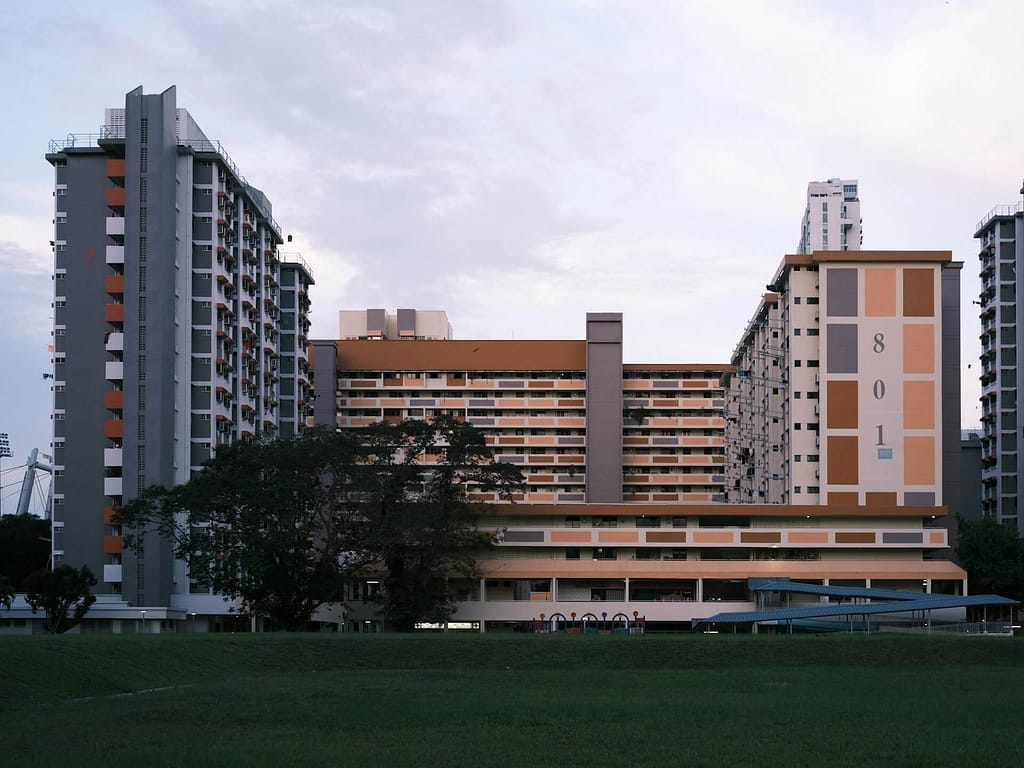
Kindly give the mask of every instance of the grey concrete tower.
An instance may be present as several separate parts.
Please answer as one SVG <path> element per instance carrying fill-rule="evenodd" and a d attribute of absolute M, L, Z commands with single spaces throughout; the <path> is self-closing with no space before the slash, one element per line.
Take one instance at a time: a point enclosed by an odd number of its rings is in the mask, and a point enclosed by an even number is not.
<path fill-rule="evenodd" d="M 297 257 L 285 268 L 276 249 L 283 240 L 266 196 L 243 178 L 220 144 L 208 139 L 186 110 L 177 108 L 174 87 L 159 94 L 144 94 L 141 87 L 127 94 L 124 108 L 108 109 L 99 134 L 75 134 L 51 143 L 47 158 L 55 169 L 54 484 L 54 557 L 74 565 L 88 564 L 99 578 L 98 593 L 118 594 L 134 605 L 170 606 L 201 613 L 224 613 L 224 601 L 191 582 L 183 564 L 173 559 L 170 543 L 151 533 L 140 553 L 122 548 L 121 530 L 112 522 L 115 509 L 151 484 L 170 486 L 186 481 L 223 444 L 299 431 L 305 424 L 310 269 Z"/>
<path fill-rule="evenodd" d="M 622 313 L 586 313 L 586 502 L 591 503 L 621 503 L 623 499 L 623 402 Z"/>
<path fill-rule="evenodd" d="M 981 361 L 982 409 L 982 513 L 994 517 L 1000 522 L 1023 530 L 1019 499 L 1019 484 L 1024 472 L 1024 414 L 1019 407 L 1020 392 L 1024 386 L 1024 367 L 1019 363 L 1020 350 L 1024 341 L 1024 324 L 1018 320 L 1017 313 L 1024 290 L 1024 202 L 1011 206 L 996 206 L 976 226 L 975 236 L 980 242 L 979 262 L 982 290 L 979 297 L 982 347 Z"/>

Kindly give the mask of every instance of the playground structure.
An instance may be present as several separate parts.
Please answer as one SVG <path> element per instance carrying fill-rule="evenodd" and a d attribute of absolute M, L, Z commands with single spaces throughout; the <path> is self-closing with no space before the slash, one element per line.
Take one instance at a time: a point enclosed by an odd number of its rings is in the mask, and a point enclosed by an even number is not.
<path fill-rule="evenodd" d="M 615 613 L 609 618 L 608 612 L 602 612 L 599 616 L 591 611 L 578 616 L 576 612 L 571 612 L 568 618 L 560 612 L 547 616 L 543 613 L 531 620 L 531 632 L 538 634 L 546 634 L 563 633 L 567 634 L 628 635 L 643 635 L 645 630 L 646 617 L 640 616 L 638 611 L 634 611 L 632 618 L 622 612 Z"/>

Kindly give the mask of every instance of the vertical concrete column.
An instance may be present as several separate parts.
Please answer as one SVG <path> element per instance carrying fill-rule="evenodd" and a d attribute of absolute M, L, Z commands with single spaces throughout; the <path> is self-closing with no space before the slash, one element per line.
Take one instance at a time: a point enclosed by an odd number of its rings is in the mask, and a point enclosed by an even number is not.
<path fill-rule="evenodd" d="M 591 503 L 622 503 L 623 465 L 622 434 L 623 427 L 622 376 L 622 313 L 587 313 L 586 320 L 586 502 Z"/>
<path fill-rule="evenodd" d="M 313 412 L 315 426 L 337 427 L 337 343 L 333 341 L 312 341 L 310 351 L 314 376 L 314 395 Z"/>

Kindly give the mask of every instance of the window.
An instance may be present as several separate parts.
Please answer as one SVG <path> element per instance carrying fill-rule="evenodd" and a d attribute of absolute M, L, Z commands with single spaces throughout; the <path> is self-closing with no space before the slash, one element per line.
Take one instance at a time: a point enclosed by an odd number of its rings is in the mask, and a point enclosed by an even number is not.
<path fill-rule="evenodd" d="M 819 303 L 819 297 L 814 296 L 816 297 L 808 297 L 807 302 L 807 304 L 812 305 L 818 305 Z"/>
<path fill-rule="evenodd" d="M 794 336 L 800 336 L 801 334 L 801 329 L 797 328 L 795 328 L 793 332 Z"/>
<path fill-rule="evenodd" d="M 819 329 L 817 328 L 808 328 L 807 332 L 809 336 L 819 336 Z"/>

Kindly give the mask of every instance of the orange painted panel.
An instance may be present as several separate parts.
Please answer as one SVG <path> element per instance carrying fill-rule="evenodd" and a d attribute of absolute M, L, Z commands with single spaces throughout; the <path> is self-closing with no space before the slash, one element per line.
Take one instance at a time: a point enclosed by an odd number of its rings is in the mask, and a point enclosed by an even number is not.
<path fill-rule="evenodd" d="M 105 190 L 105 202 L 107 206 L 118 207 L 125 205 L 125 189 L 122 187 L 112 187 Z"/>
<path fill-rule="evenodd" d="M 648 531 L 646 534 L 646 543 L 685 543 L 687 539 L 687 535 L 686 531 Z"/>
<path fill-rule="evenodd" d="M 103 521 L 105 525 L 109 525 L 113 524 L 113 519 L 116 512 L 115 507 L 111 506 L 105 506 L 103 512 Z"/>
<path fill-rule="evenodd" d="M 125 159 L 107 159 L 106 176 L 114 178 L 125 176 Z"/>
<path fill-rule="evenodd" d="M 104 436 L 108 438 L 123 438 L 123 421 L 119 419 L 106 419 L 104 422 Z"/>
<path fill-rule="evenodd" d="M 591 542 L 591 531 L 570 530 L 568 531 L 552 531 L 550 534 L 550 539 L 552 543 L 587 543 Z"/>
<path fill-rule="evenodd" d="M 639 540 L 639 532 L 635 531 L 607 531 L 603 530 L 598 532 L 598 541 L 601 543 L 637 543 Z"/>
<path fill-rule="evenodd" d="M 781 532 L 757 531 L 741 531 L 740 536 L 740 543 L 763 544 L 776 544 L 781 543 Z"/>
<path fill-rule="evenodd" d="M 830 429 L 856 429 L 858 425 L 858 381 L 851 381 L 828 380 L 827 385 L 827 401 L 826 426 Z"/>
<path fill-rule="evenodd" d="M 835 535 L 835 542 L 838 544 L 873 544 L 876 540 L 876 535 L 872 532 L 837 532 Z"/>
<path fill-rule="evenodd" d="M 905 436 L 904 441 L 904 482 L 908 485 L 933 485 L 936 481 L 935 436 Z"/>
<path fill-rule="evenodd" d="M 119 390 L 106 390 L 104 393 L 104 408 L 114 410 L 123 409 L 123 404 L 124 392 Z"/>
<path fill-rule="evenodd" d="M 897 279 L 897 272 L 895 268 L 865 268 L 865 316 L 874 317 L 896 317 Z"/>
<path fill-rule="evenodd" d="M 859 481 L 858 437 L 854 436 L 842 436 L 830 435 L 827 439 L 828 460 L 827 481 L 830 485 L 856 485 Z"/>
<path fill-rule="evenodd" d="M 120 554 L 123 548 L 121 536 L 116 536 L 108 535 L 103 537 L 103 550 L 105 554 Z"/>
<path fill-rule="evenodd" d="M 946 537 L 944 532 L 929 532 L 928 536 L 930 544 L 946 544 Z"/>
<path fill-rule="evenodd" d="M 124 322 L 124 304 L 105 304 L 105 320 L 108 322 Z"/>
<path fill-rule="evenodd" d="M 933 317 L 935 313 L 934 308 L 934 287 L 935 271 L 931 269 L 905 269 L 903 276 L 903 314 L 907 317 Z"/>
<path fill-rule="evenodd" d="M 935 328 L 933 324 L 928 323 L 924 324 L 905 324 L 903 330 L 903 368 L 905 373 L 935 373 L 935 353 L 934 349 L 935 339 Z"/>
<path fill-rule="evenodd" d="M 828 533 L 823 531 L 790 531 L 787 536 L 789 544 L 828 544 Z"/>
<path fill-rule="evenodd" d="M 935 385 L 933 381 L 904 381 L 903 386 L 904 419 L 903 425 L 905 429 L 935 429 Z"/>
<path fill-rule="evenodd" d="M 699 544 L 711 544 L 734 543 L 734 534 L 730 531 L 695 531 L 693 537 L 693 542 Z"/>
<path fill-rule="evenodd" d="M 897 506 L 897 494 L 895 491 L 891 492 L 872 492 L 870 491 L 865 493 L 865 506 Z"/>

